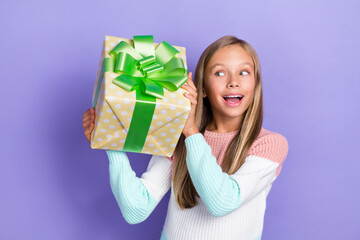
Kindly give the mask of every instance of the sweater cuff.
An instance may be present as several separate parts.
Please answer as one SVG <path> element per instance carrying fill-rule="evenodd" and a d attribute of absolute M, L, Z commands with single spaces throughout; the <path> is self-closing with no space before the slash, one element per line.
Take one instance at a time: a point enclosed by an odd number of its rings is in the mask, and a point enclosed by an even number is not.
<path fill-rule="evenodd" d="M 186 146 L 193 147 L 198 146 L 196 145 L 201 145 L 201 147 L 208 145 L 208 144 L 205 139 L 202 133 L 197 133 L 185 138 L 185 142 Z"/>
<path fill-rule="evenodd" d="M 109 164 L 116 167 L 116 166 L 120 166 L 121 163 L 126 161 L 128 158 L 125 152 L 121 151 L 110 150 L 106 150 L 107 155 L 109 159 Z"/>
<path fill-rule="evenodd" d="M 191 168 L 196 169 L 199 167 L 201 160 L 204 156 L 204 153 L 212 153 L 211 147 L 210 146 L 206 141 L 204 137 L 201 133 L 197 133 L 190 136 L 185 139 L 185 143 L 187 151 L 188 158 L 193 159 L 187 163 L 191 165 Z"/>

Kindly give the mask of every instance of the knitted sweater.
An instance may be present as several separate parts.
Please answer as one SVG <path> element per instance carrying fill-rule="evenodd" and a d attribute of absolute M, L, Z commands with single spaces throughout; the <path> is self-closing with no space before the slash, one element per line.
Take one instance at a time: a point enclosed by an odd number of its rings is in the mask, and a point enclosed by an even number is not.
<path fill-rule="evenodd" d="M 161 236 L 161 240 L 189 239 L 194 240 L 228 239 L 255 240 L 261 239 L 266 203 L 266 198 L 274 181 L 278 176 L 288 152 L 288 143 L 285 137 L 277 133 L 262 128 L 260 133 L 251 148 L 243 165 L 232 175 L 222 172 L 221 166 L 228 145 L 238 131 L 223 133 L 216 133 L 205 130 L 204 135 L 200 133 L 194 134 L 185 139 L 187 153 L 186 162 L 191 179 L 200 197 L 196 206 L 192 208 L 181 210 L 176 203 L 172 186 L 172 164 L 174 157 L 152 156 L 146 171 L 142 174 L 141 178 L 137 178 L 135 173 L 131 168 L 126 152 L 106 150 L 109 160 L 110 184 L 123 216 L 128 223 L 135 224 L 144 221 L 151 213 L 166 193 L 171 188 L 171 193 L 165 222 Z"/>

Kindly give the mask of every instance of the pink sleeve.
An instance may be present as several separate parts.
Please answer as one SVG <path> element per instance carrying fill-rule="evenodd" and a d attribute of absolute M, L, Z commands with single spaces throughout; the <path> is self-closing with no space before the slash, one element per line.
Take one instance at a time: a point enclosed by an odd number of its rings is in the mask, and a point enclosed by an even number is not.
<path fill-rule="evenodd" d="M 274 133 L 272 132 L 269 134 L 267 134 L 257 139 L 254 143 L 248 154 L 249 155 L 253 155 L 264 158 L 268 159 L 279 164 L 279 166 L 276 173 L 276 178 L 280 174 L 282 166 L 284 162 L 288 152 L 288 143 L 286 138 L 282 135 L 278 133 Z"/>

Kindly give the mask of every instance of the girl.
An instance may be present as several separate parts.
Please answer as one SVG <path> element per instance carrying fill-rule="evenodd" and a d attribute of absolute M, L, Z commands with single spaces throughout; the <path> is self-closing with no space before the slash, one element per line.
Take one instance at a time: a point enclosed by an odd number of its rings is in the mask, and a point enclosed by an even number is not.
<path fill-rule="evenodd" d="M 278 176 L 288 151 L 288 143 L 285 137 L 280 134 L 262 128 L 263 115 L 262 84 L 259 60 L 254 48 L 245 41 L 232 36 L 224 36 L 207 47 L 201 56 L 197 65 L 193 83 L 191 72 L 188 76 L 189 80 L 181 87 L 187 92 L 183 95 L 191 101 L 191 110 L 172 158 L 152 155 L 146 172 L 139 179 L 131 168 L 126 152 L 106 150 L 109 160 L 110 181 L 112 190 L 124 218 L 131 224 L 140 223 L 146 219 L 171 187 L 171 194 L 161 240 L 186 239 L 230 239 L 253 240 L 261 239 L 267 196 L 274 181 Z M 90 143 L 90 135 L 94 125 L 95 111 L 91 107 L 83 116 L 85 135 Z"/>

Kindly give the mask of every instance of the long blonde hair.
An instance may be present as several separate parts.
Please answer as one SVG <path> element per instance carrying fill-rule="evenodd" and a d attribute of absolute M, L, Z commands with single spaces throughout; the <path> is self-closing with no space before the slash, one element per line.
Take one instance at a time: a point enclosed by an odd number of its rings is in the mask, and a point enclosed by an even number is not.
<path fill-rule="evenodd" d="M 261 130 L 263 119 L 263 100 L 260 64 L 257 54 L 252 46 L 245 41 L 229 35 L 220 38 L 208 46 L 202 54 L 197 64 L 194 76 L 194 83 L 197 89 L 198 94 L 197 99 L 197 106 L 195 111 L 196 121 L 199 130 L 203 135 L 207 125 L 212 121 L 212 116 L 211 107 L 207 97 L 203 98 L 203 94 L 202 90 L 204 86 L 205 74 L 206 67 L 214 53 L 220 48 L 234 44 L 239 44 L 252 58 L 254 64 L 255 82 L 254 96 L 253 100 L 245 112 L 241 127 L 239 132 L 232 140 L 226 152 L 222 166 L 222 171 L 230 175 L 234 173 L 241 167 L 244 162 L 248 152 Z M 181 209 L 190 208 L 194 207 L 197 203 L 198 194 L 189 175 L 186 163 L 186 154 L 185 137 L 182 133 L 175 150 L 173 185 L 174 194 L 177 203 Z"/>

